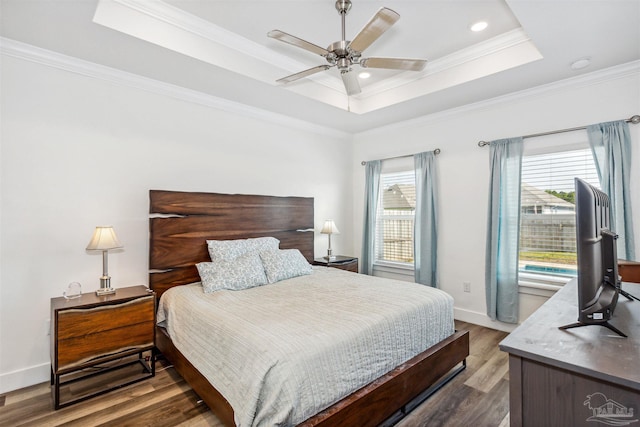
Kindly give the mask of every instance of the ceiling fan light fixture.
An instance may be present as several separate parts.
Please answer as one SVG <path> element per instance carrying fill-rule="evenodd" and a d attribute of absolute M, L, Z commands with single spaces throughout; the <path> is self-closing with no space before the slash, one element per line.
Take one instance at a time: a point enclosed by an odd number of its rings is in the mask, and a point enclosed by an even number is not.
<path fill-rule="evenodd" d="M 351 60 L 350 62 L 349 58 L 344 57 L 340 57 L 336 62 L 336 64 L 339 70 L 349 70 L 351 65 Z"/>
<path fill-rule="evenodd" d="M 470 25 L 470 30 L 474 32 L 479 32 L 483 31 L 488 27 L 488 23 L 485 21 L 478 21 Z"/>
<path fill-rule="evenodd" d="M 365 71 L 358 73 L 358 77 L 362 79 L 367 79 L 371 77 L 371 73 Z"/>
<path fill-rule="evenodd" d="M 379 57 L 362 58 L 362 52 L 391 27 L 400 17 L 399 13 L 384 7 L 380 8 L 374 15 L 354 37 L 351 41 L 345 39 L 345 17 L 351 7 L 351 0 L 337 0 L 335 6 L 341 16 L 341 24 L 342 36 L 340 40 L 329 45 L 326 49 L 314 44 L 279 30 L 273 30 L 267 33 L 268 37 L 303 49 L 307 51 L 324 57 L 328 64 L 315 67 L 275 80 L 279 83 L 290 83 L 334 67 L 338 69 L 342 78 L 346 92 L 349 96 L 361 93 L 358 78 L 368 78 L 359 75 L 351 69 L 353 65 L 358 65 L 363 68 L 379 68 L 403 71 L 423 71 L 427 61 L 423 59 Z"/>

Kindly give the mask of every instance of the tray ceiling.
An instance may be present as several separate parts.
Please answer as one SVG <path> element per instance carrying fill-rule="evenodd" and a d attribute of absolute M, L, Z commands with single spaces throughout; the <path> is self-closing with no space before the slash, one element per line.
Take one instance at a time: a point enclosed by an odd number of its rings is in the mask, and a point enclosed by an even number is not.
<path fill-rule="evenodd" d="M 455 0 L 445 1 L 355 0 L 346 20 L 346 38 L 352 37 L 381 6 L 389 7 L 400 14 L 401 19 L 366 50 L 366 56 L 414 57 L 428 59 L 427 67 L 421 72 L 368 69 L 372 77 L 360 81 L 363 93 L 348 97 L 336 68 L 287 85 L 275 83 L 278 78 L 325 63 L 324 58 L 266 37 L 269 30 L 278 29 L 324 47 L 341 39 L 341 22 L 332 0 L 243 1 L 189 0 L 59 0 L 2 0 L 2 36 L 68 55 L 202 92 L 208 94 L 347 132 L 357 132 L 530 88 L 640 59 L 640 2 L 634 0 L 577 2 L 573 0 L 540 1 L 526 0 Z M 478 33 L 470 31 L 469 26 L 480 19 L 489 23 L 487 30 Z M 578 70 L 570 68 L 573 61 L 589 58 L 588 67 Z"/>

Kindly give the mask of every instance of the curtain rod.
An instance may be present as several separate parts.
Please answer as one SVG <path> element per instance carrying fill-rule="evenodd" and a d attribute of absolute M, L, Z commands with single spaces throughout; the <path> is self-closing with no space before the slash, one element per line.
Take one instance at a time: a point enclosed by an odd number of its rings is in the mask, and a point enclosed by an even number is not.
<path fill-rule="evenodd" d="M 587 126 L 580 126 L 582 127 L 577 127 L 566 129 L 552 131 L 533 134 L 523 136 L 523 138 L 527 138 L 543 136 L 554 134 L 583 130 L 587 128 Z M 640 123 L 640 115 L 635 115 L 630 118 L 624 121 L 628 123 L 636 124 Z M 479 141 L 478 144 L 479 147 L 483 147 L 490 144 L 490 142 L 484 141 Z"/>
<path fill-rule="evenodd" d="M 389 160 L 401 158 L 410 157 L 414 156 L 414 154 L 410 154 L 408 155 L 404 155 L 387 158 L 385 159 L 380 159 L 383 160 Z M 435 148 L 437 149 L 433 150 L 434 154 L 437 155 L 441 153 L 441 151 L 439 148 Z M 362 160 L 361 165 L 363 165 L 363 166 L 367 164 L 367 162 Z"/>

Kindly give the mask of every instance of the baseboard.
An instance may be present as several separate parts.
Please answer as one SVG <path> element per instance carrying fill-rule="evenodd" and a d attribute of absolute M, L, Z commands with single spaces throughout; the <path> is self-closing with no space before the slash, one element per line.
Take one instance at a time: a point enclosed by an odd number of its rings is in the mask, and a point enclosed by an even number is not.
<path fill-rule="evenodd" d="M 26 368 L 11 372 L 0 374 L 0 394 L 2 394 L 37 384 L 50 381 L 51 364 L 47 363 Z"/>
<path fill-rule="evenodd" d="M 454 307 L 454 319 L 478 325 L 489 328 L 511 333 L 518 325 L 510 324 L 498 321 L 491 320 L 486 314 L 463 309 L 457 308 Z"/>

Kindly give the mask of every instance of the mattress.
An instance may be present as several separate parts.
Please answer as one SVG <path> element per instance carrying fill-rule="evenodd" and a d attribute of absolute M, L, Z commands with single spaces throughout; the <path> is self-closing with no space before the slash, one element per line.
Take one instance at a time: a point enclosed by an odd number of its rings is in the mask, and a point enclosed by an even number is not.
<path fill-rule="evenodd" d="M 160 300 L 157 318 L 159 325 L 165 327 L 175 346 L 231 404 L 237 426 L 286 426 L 300 423 L 454 333 L 453 298 L 443 291 L 417 284 L 362 275 L 331 268 L 314 266 L 312 274 L 240 291 L 221 290 L 206 295 L 199 283 L 175 287 L 165 292 Z"/>

